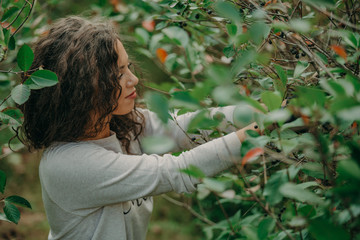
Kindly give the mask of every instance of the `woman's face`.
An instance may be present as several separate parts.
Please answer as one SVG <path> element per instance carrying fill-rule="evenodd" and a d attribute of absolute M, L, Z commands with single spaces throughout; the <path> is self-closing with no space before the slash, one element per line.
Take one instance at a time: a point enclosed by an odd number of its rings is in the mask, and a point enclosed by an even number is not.
<path fill-rule="evenodd" d="M 118 64 L 120 68 L 120 74 L 118 77 L 122 90 L 121 95 L 118 101 L 118 107 L 114 110 L 113 115 L 124 115 L 131 112 L 134 107 L 135 103 L 136 93 L 136 89 L 135 87 L 138 83 L 138 78 L 131 72 L 129 68 L 130 64 L 129 63 L 128 56 L 121 42 L 118 39 L 116 49 L 118 53 Z"/>

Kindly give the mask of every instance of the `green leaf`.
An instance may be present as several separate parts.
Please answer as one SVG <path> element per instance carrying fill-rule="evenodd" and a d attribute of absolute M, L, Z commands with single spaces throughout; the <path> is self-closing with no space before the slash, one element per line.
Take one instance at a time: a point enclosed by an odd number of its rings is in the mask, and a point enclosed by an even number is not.
<path fill-rule="evenodd" d="M 315 88 L 298 86 L 297 88 L 296 86 L 296 94 L 298 95 L 298 99 L 301 105 L 302 104 L 304 106 L 312 106 L 315 104 L 322 107 L 325 103 L 325 94 L 322 90 Z"/>
<path fill-rule="evenodd" d="M 163 123 L 167 123 L 170 117 L 170 119 L 172 118 L 170 114 L 169 113 L 169 105 L 168 101 L 164 96 L 159 93 L 155 92 L 147 92 L 145 95 L 145 101 L 149 110 L 150 110 L 156 113 L 159 118 Z"/>
<path fill-rule="evenodd" d="M 271 29 L 266 23 L 262 22 L 256 22 L 250 26 L 249 31 L 251 37 L 250 38 L 255 44 L 259 45 L 269 34 Z"/>
<path fill-rule="evenodd" d="M 0 192 L 3 193 L 4 193 L 5 188 L 6 184 L 6 176 L 5 171 L 4 173 L 1 169 L 0 171 Z"/>
<path fill-rule="evenodd" d="M 0 220 L 3 221 L 12 222 L 10 221 L 9 220 L 6 216 L 5 214 L 1 213 L 0 214 Z"/>
<path fill-rule="evenodd" d="M 200 104 L 198 100 L 192 97 L 188 91 L 177 91 L 172 93 L 172 97 L 170 100 L 170 106 L 173 107 L 186 108 L 192 110 L 196 110 L 200 108 Z"/>
<path fill-rule="evenodd" d="M 39 70 L 35 72 L 30 76 L 30 77 L 35 84 L 42 87 L 49 87 L 57 84 L 58 83 L 58 79 L 56 74 L 54 72 L 47 70 Z"/>
<path fill-rule="evenodd" d="M 236 9 L 236 6 L 233 4 L 229 2 L 221 1 L 217 1 L 215 5 L 214 6 L 215 11 L 221 16 L 222 16 L 231 20 L 236 24 L 239 23 L 243 22 L 239 13 Z"/>
<path fill-rule="evenodd" d="M 358 181 L 360 181 L 360 168 L 358 164 L 355 161 L 351 160 L 341 160 L 338 165 L 337 170 L 341 179 L 354 179 Z"/>
<path fill-rule="evenodd" d="M 6 202 L 5 200 L 5 205 L 3 209 L 5 214 L 7 218 L 7 219 L 16 224 L 17 224 L 20 218 L 20 212 L 17 207 L 9 202 Z"/>
<path fill-rule="evenodd" d="M 142 139 L 141 144 L 142 147 L 145 153 L 150 154 L 163 154 L 171 151 L 175 147 L 175 143 L 173 139 L 165 136 L 150 136 Z"/>
<path fill-rule="evenodd" d="M 236 60 L 232 65 L 232 72 L 235 76 L 236 75 L 240 73 L 245 70 L 248 65 L 254 61 L 257 55 L 255 50 L 252 47 L 251 49 L 245 50 L 239 53 L 239 55 Z"/>
<path fill-rule="evenodd" d="M 261 98 L 264 103 L 267 107 L 269 111 L 271 111 L 280 108 L 282 102 L 282 98 L 281 98 L 280 94 L 279 94 L 275 92 L 265 91 L 261 94 Z"/>
<path fill-rule="evenodd" d="M 18 104 L 20 105 L 26 102 L 28 99 L 30 95 L 30 89 L 27 85 L 21 84 L 19 85 L 17 85 L 13 90 L 12 88 L 11 95 L 12 99 Z"/>
<path fill-rule="evenodd" d="M 237 26 L 234 24 L 226 24 L 226 28 L 228 32 L 229 36 L 235 36 L 237 32 Z"/>
<path fill-rule="evenodd" d="M 283 198 L 282 194 L 280 194 L 279 189 L 282 185 L 288 182 L 287 175 L 285 171 L 278 171 L 270 177 L 266 185 L 265 186 L 263 194 L 265 196 L 266 200 L 270 205 L 274 205 L 280 202 Z"/>
<path fill-rule="evenodd" d="M 139 44 L 144 45 L 146 45 L 148 43 L 150 36 L 149 34 L 145 29 L 141 28 L 136 28 L 135 31 L 135 36 L 137 39 L 139 43 Z"/>
<path fill-rule="evenodd" d="M 21 119 L 23 116 L 22 112 L 18 109 L 10 108 L 6 108 L 8 109 L 3 110 L 3 112 L 0 112 L 0 120 L 4 121 L 5 122 L 4 120 L 8 120 L 6 122 L 6 124 L 13 126 L 20 126 L 22 123 Z"/>
<path fill-rule="evenodd" d="M 274 228 L 276 223 L 274 219 L 270 218 L 265 218 L 259 223 L 258 230 L 258 236 L 259 240 L 262 240 L 269 239 L 267 238 L 269 234 Z"/>
<path fill-rule="evenodd" d="M 3 15 L 1 19 L 1 22 L 5 22 L 8 19 L 14 15 L 14 13 L 18 11 L 19 9 L 19 8 L 15 6 L 11 6 L 13 7 L 8 8 Z M 4 25 L 6 26 L 9 24 Z"/>
<path fill-rule="evenodd" d="M 10 50 L 15 50 L 16 44 L 15 37 L 13 36 L 11 36 L 9 40 L 8 47 Z"/>
<path fill-rule="evenodd" d="M 223 50 L 224 55 L 228 58 L 233 57 L 235 54 L 235 52 L 233 44 L 229 44 L 231 45 L 226 46 Z"/>
<path fill-rule="evenodd" d="M 17 62 L 20 69 L 26 72 L 27 71 L 28 71 L 32 64 L 34 59 L 34 54 L 30 47 L 28 45 L 24 44 L 20 49 L 18 52 L 17 57 Z"/>
<path fill-rule="evenodd" d="M 23 207 L 30 208 L 30 209 L 32 208 L 30 203 L 25 199 L 19 196 L 13 195 L 14 196 L 10 196 L 4 199 L 6 200 L 3 201 L 19 205 Z"/>
<path fill-rule="evenodd" d="M 204 178 L 203 181 L 204 185 L 209 189 L 216 192 L 222 192 L 226 190 L 226 183 L 222 181 L 212 178 Z"/>
<path fill-rule="evenodd" d="M 273 79 L 273 83 L 276 91 L 280 92 L 281 93 L 281 97 L 283 97 L 286 89 L 287 81 L 287 74 L 281 66 L 275 64 L 274 66 L 277 73 L 280 79 L 280 80 L 276 78 L 277 79 Z"/>
<path fill-rule="evenodd" d="M 296 185 L 293 183 L 286 183 L 280 187 L 279 192 L 285 197 L 286 197 L 297 200 L 301 202 L 307 202 L 309 203 L 323 205 L 324 201 L 318 196 L 316 194 L 304 189 L 300 186 Z"/>
<path fill-rule="evenodd" d="M 236 127 L 237 126 L 239 128 L 245 127 L 246 126 L 253 122 L 254 122 L 253 109 L 247 104 L 240 104 L 238 105 L 237 105 L 233 113 L 233 121 Z"/>
<path fill-rule="evenodd" d="M 199 168 L 193 165 L 189 165 L 189 167 L 185 169 L 181 169 L 180 171 L 194 177 L 198 178 L 202 178 L 206 177 L 202 170 Z"/>
<path fill-rule="evenodd" d="M 296 31 L 296 32 L 305 33 L 309 32 L 311 29 L 311 23 L 310 25 L 309 21 L 301 19 L 291 19 L 289 23 L 291 28 L 292 29 Z"/>
<path fill-rule="evenodd" d="M 299 60 L 295 68 L 294 73 L 294 78 L 298 78 L 310 65 L 308 62 L 300 61 Z"/>
<path fill-rule="evenodd" d="M 188 126 L 188 132 L 195 132 L 201 129 L 211 130 L 213 128 L 217 127 L 220 122 L 219 120 L 213 119 L 210 116 L 208 111 L 204 110 L 196 114 L 196 115 L 190 122 Z"/>
<path fill-rule="evenodd" d="M 349 240 L 350 238 L 350 234 L 344 229 L 340 226 L 335 225 L 327 220 L 318 218 L 316 219 L 310 220 L 310 224 L 308 228 L 310 233 L 311 233 L 316 240 Z"/>
<path fill-rule="evenodd" d="M 172 27 L 168 27 L 162 30 L 163 33 L 176 44 L 180 46 L 185 47 L 187 46 L 189 41 L 189 37 L 186 31 L 181 28 L 174 26 L 170 26 Z"/>

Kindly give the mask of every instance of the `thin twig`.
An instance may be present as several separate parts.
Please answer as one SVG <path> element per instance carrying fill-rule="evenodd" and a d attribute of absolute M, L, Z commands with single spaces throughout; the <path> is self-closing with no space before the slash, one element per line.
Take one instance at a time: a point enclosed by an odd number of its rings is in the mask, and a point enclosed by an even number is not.
<path fill-rule="evenodd" d="M 11 23 L 10 23 L 5 27 L 4 28 L 8 29 L 18 18 L 27 5 L 29 3 L 26 1 L 17 15 L 13 20 Z"/>
<path fill-rule="evenodd" d="M 160 196 L 162 197 L 168 201 L 174 204 L 185 208 L 192 214 L 196 217 L 198 218 L 209 225 L 215 225 L 216 223 L 207 218 L 203 216 L 198 213 L 187 204 L 184 203 L 176 200 L 164 194 Z"/>
<path fill-rule="evenodd" d="M 27 15 L 23 21 L 19 26 L 14 32 L 15 33 L 12 33 L 11 37 L 13 37 L 22 27 L 28 19 L 30 17 L 32 10 L 34 6 L 35 0 L 32 1 L 32 4 L 30 3 L 26 0 L 25 0 L 30 6 L 30 7 L 29 11 Z"/>

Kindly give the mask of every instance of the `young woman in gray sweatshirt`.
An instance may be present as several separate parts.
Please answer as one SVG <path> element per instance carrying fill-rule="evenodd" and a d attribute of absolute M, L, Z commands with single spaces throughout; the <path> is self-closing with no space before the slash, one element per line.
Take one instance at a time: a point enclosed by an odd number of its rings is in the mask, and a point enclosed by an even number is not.
<path fill-rule="evenodd" d="M 194 137 L 186 134 L 187 127 L 195 113 L 189 113 L 179 116 L 174 115 L 167 125 L 163 124 L 152 111 L 135 108 L 136 90 L 138 79 L 130 70 L 128 56 L 115 30 L 107 23 L 89 21 L 79 17 L 69 17 L 60 20 L 53 24 L 48 32 L 37 41 L 34 46 L 35 59 L 31 69 L 41 68 L 51 70 L 57 74 L 59 82 L 56 86 L 32 90 L 29 100 L 21 106 L 24 116 L 23 132 L 25 141 L 31 149 L 45 149 L 40 164 L 40 178 L 42 189 L 43 200 L 50 227 L 49 239 L 86 240 L 145 239 L 148 225 L 153 206 L 152 196 L 172 191 L 180 192 L 193 192 L 200 180 L 179 171 L 193 165 L 198 167 L 208 176 L 212 176 L 230 167 L 240 161 L 241 142 L 245 139 L 245 131 L 249 129 L 259 131 L 258 127 L 254 124 L 219 138 L 194 147 Z M 168 155 L 144 154 L 140 141 L 145 137 L 154 135 L 165 136 L 174 139 L 175 145 L 172 151 L 188 150 L 178 156 Z M 211 114 L 221 111 L 228 121 L 232 121 L 234 107 L 212 108 Z"/>

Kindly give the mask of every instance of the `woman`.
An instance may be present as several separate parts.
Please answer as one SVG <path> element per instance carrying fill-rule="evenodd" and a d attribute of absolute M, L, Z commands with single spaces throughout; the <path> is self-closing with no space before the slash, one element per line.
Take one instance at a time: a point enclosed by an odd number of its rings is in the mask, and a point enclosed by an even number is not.
<path fill-rule="evenodd" d="M 107 24 L 88 21 L 78 17 L 69 17 L 58 21 L 51 27 L 47 35 L 39 39 L 34 46 L 35 58 L 32 69 L 42 68 L 52 70 L 58 75 L 59 83 L 55 86 L 38 90 L 33 90 L 29 99 L 21 108 L 24 113 L 24 122 L 23 129 L 26 141 L 31 148 L 45 149 L 40 164 L 40 178 L 45 209 L 50 226 L 49 239 L 110 239 L 145 239 L 148 224 L 153 205 L 152 196 L 172 191 L 181 192 L 193 192 L 199 180 L 178 171 L 192 165 L 198 166 L 207 176 L 212 176 L 229 167 L 239 160 L 241 142 L 245 139 L 244 132 L 248 129 L 259 130 L 255 124 L 187 151 L 176 157 L 166 153 L 164 156 L 143 154 L 140 143 L 143 137 L 156 134 L 168 135 L 176 140 L 176 150 L 187 149 L 193 144 L 181 128 L 185 129 L 193 114 L 187 114 L 177 117 L 177 123 L 170 121 L 169 126 L 164 126 L 152 112 L 142 109 L 134 109 L 138 79 L 130 70 L 128 56 L 114 29 Z M 231 116 L 233 108 L 229 107 L 220 110 L 227 116 Z"/>

